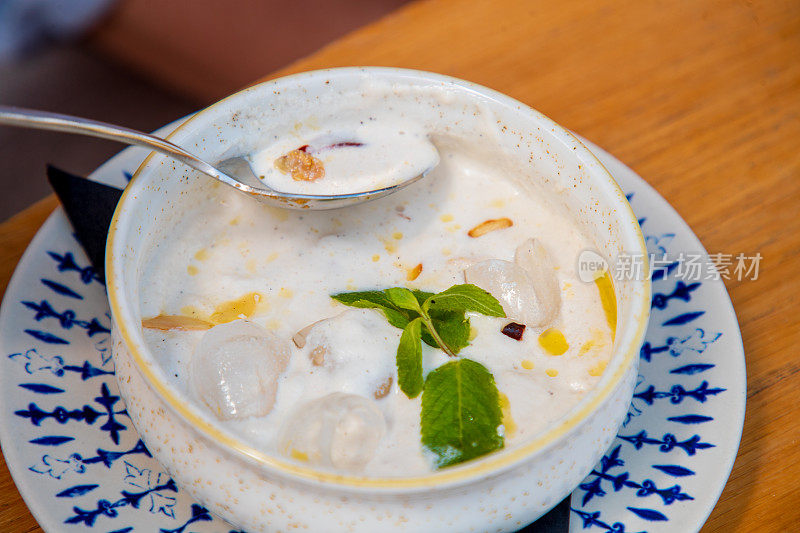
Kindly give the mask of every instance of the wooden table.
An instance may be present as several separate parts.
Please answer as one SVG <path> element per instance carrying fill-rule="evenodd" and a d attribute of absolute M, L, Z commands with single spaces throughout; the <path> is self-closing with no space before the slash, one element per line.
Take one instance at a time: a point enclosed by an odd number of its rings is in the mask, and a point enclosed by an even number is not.
<path fill-rule="evenodd" d="M 435 71 L 479 82 L 518 98 L 609 150 L 651 183 L 684 216 L 710 252 L 763 254 L 759 279 L 726 282 L 740 322 L 747 359 L 748 398 L 744 434 L 732 475 L 704 531 L 796 531 L 800 522 L 800 375 L 798 302 L 800 259 L 800 3 L 795 0 L 754 1 L 734 0 L 620 1 L 422 0 L 349 35 L 276 74 L 343 65 L 390 65 Z M 23 250 L 56 202 L 47 198 L 0 226 L 0 283 L 4 289 Z M 38 530 L 2 463 L 0 470 L 0 531 Z"/>

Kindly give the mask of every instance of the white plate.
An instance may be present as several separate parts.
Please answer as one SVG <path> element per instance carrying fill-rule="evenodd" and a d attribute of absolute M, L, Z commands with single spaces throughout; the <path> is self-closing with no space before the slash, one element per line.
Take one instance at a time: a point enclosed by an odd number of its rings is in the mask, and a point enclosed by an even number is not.
<path fill-rule="evenodd" d="M 0 314 L 0 438 L 5 459 L 22 496 L 40 525 L 47 531 L 227 532 L 233 528 L 200 506 L 174 484 L 142 444 L 118 394 L 110 355 L 108 330 L 110 320 L 105 292 L 73 234 L 61 208 L 49 217 L 27 249 L 7 289 Z M 636 393 L 628 420 L 606 457 L 572 495 L 570 531 L 690 531 L 699 529 L 711 511 L 725 485 L 737 451 L 743 423 L 746 390 L 744 356 L 737 322 L 722 280 L 703 280 L 696 285 L 676 279 L 680 269 L 675 267 L 663 279 L 653 282 L 654 306 Z M 628 194 L 632 205 L 640 219 L 652 252 L 703 252 L 702 246 L 679 215 L 639 177 L 609 154 L 589 144 Z M 93 179 L 123 187 L 147 152 L 129 147 L 91 174 Z"/>

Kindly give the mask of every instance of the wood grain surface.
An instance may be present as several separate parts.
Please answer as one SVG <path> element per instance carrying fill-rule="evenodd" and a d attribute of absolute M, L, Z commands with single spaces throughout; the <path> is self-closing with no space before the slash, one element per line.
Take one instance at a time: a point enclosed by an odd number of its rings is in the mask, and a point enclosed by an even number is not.
<path fill-rule="evenodd" d="M 800 387 L 800 321 L 798 315 L 800 252 L 800 7 L 798 0 L 751 1 L 729 0 L 623 1 L 422 0 L 337 41 L 275 75 L 317 68 L 348 65 L 389 65 L 435 71 L 475 81 L 514 96 L 609 150 L 656 188 L 684 217 L 710 252 L 763 254 L 758 280 L 726 281 L 741 327 L 747 361 L 748 396 L 744 434 L 732 475 L 703 531 L 795 531 L 800 520 L 800 401 L 796 398 Z M 14 264 L 54 203 L 46 200 L 0 226 L 0 282 L 5 286 Z M 27 531 L 36 529 L 3 464 L 0 468 L 0 531 Z"/>

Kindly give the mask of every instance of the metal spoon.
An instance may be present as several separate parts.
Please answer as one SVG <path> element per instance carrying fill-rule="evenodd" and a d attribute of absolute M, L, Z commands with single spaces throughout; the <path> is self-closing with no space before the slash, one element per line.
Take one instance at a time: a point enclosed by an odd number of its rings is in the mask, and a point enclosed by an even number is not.
<path fill-rule="evenodd" d="M 380 198 L 397 191 L 415 182 L 425 176 L 431 169 L 427 170 L 421 174 L 394 185 L 376 190 L 340 195 L 310 195 L 279 192 L 267 187 L 263 183 L 254 173 L 245 155 L 230 158 L 212 165 L 172 143 L 159 137 L 128 128 L 88 119 L 49 112 L 6 106 L 0 106 L 0 124 L 81 134 L 112 140 L 127 144 L 147 147 L 176 159 L 197 170 L 245 193 L 265 204 L 281 208 L 326 210 L 345 207 Z"/>

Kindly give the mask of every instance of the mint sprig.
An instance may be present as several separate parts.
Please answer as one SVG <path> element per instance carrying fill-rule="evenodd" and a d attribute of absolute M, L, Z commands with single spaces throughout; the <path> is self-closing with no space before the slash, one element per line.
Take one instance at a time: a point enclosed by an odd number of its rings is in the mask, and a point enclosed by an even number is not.
<path fill-rule="evenodd" d="M 469 331 L 469 320 L 464 313 L 471 311 L 491 316 L 506 317 L 502 307 L 490 293 L 470 284 L 461 284 L 452 287 L 438 294 L 399 287 L 382 290 L 363 291 L 333 294 L 331 298 L 349 306 L 359 308 L 373 308 L 382 311 L 391 325 L 400 329 L 405 329 L 409 322 L 418 317 L 423 318 L 422 340 L 434 348 L 440 348 L 453 358 L 468 343 Z"/>
<path fill-rule="evenodd" d="M 475 312 L 490 316 L 505 317 L 502 306 L 491 294 L 472 284 L 460 284 L 437 294 L 398 287 L 377 291 L 365 291 L 335 294 L 332 298 L 351 307 L 379 309 L 391 325 L 403 330 L 397 350 L 398 385 L 408 398 L 415 398 L 422 392 L 421 425 L 423 446 L 436 455 L 436 466 L 441 468 L 477 457 L 503 447 L 505 439 L 497 432 L 502 419 L 498 393 L 492 374 L 481 364 L 466 358 L 457 358 L 457 354 L 469 344 L 470 324 L 466 312 Z M 422 360 L 422 341 L 456 359 L 432 371 L 424 379 Z"/>

